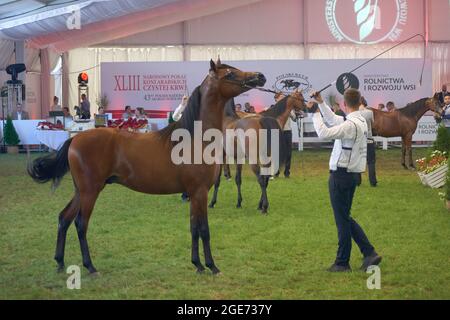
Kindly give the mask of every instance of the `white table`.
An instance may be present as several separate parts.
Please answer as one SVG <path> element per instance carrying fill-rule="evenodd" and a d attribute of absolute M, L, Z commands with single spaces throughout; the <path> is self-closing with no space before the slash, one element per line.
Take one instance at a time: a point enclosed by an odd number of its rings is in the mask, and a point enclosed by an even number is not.
<path fill-rule="evenodd" d="M 35 131 L 35 135 L 39 142 L 45 145 L 54 150 L 59 150 L 65 141 L 70 138 L 70 134 L 68 131 L 58 130 L 40 130 L 36 129 Z"/>
<path fill-rule="evenodd" d="M 45 120 L 13 120 L 13 124 L 18 134 L 20 141 L 19 145 L 36 145 L 40 144 L 40 143 L 35 134 L 36 128 L 39 122 L 44 121 Z M 0 120 L 0 136 L 3 137 L 3 122 L 4 121 Z M 5 122 L 6 124 L 6 119 Z"/>

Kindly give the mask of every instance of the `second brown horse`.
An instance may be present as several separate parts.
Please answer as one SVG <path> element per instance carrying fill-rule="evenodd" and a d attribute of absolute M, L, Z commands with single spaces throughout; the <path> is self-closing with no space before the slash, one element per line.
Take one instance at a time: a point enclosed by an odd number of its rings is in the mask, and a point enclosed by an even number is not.
<path fill-rule="evenodd" d="M 426 112 L 430 110 L 440 115 L 442 111 L 437 94 L 430 98 L 423 98 L 407 105 L 406 107 L 389 112 L 384 112 L 376 109 L 372 109 L 374 115 L 373 134 L 374 136 L 391 137 L 402 137 L 402 156 L 401 163 L 403 167 L 407 169 L 415 167 L 412 157 L 412 137 L 417 128 L 418 121 Z M 406 157 L 408 158 L 408 162 L 406 161 Z"/>
<path fill-rule="evenodd" d="M 298 112 L 305 109 L 305 101 L 301 92 L 295 91 L 290 95 L 282 99 L 271 108 L 261 113 L 255 114 L 236 113 L 231 103 L 226 105 L 224 119 L 223 130 L 241 130 L 245 132 L 251 131 L 258 132 L 264 129 L 270 135 L 271 130 L 278 130 L 280 140 L 278 144 L 280 148 L 276 150 L 271 150 L 271 152 L 279 152 L 279 157 L 282 163 L 284 156 L 286 147 L 283 140 L 281 139 L 282 129 L 287 121 L 292 110 Z M 262 174 L 261 169 L 262 165 L 259 163 L 249 165 L 257 178 L 261 191 L 261 195 L 257 209 L 266 214 L 269 204 L 267 194 L 267 188 L 271 174 Z M 241 208 L 242 198 L 241 188 L 242 180 L 242 164 L 237 164 L 235 180 L 238 192 L 237 207 Z M 217 201 L 217 196 L 220 183 L 220 172 L 214 187 L 214 192 L 209 207 L 214 207 Z M 252 143 L 246 140 L 244 148 L 247 159 L 249 156 L 249 147 Z M 256 141 L 252 142 L 254 146 L 259 146 L 259 135 L 255 134 Z M 238 142 L 236 138 L 233 142 L 235 150 L 237 148 Z M 223 166 L 228 167 L 227 162 Z"/>

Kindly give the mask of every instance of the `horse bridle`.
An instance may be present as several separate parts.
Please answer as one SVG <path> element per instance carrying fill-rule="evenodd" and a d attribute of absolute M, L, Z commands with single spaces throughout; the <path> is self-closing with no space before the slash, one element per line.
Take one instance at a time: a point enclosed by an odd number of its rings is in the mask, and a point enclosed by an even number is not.
<path fill-rule="evenodd" d="M 290 93 L 281 91 L 276 91 L 268 89 L 261 87 L 254 87 L 248 84 L 247 78 L 241 81 L 235 80 L 235 74 L 231 72 L 232 71 L 228 69 L 226 75 L 221 79 L 224 81 L 230 83 L 235 84 L 242 88 L 249 89 L 255 89 L 264 92 L 272 93 L 273 94 L 277 94 L 281 93 L 285 96 L 290 96 L 291 98 L 299 100 L 306 104 L 306 101 L 302 95 L 303 101 L 299 98 L 292 96 Z M 229 77 L 230 75 L 234 77 Z"/>

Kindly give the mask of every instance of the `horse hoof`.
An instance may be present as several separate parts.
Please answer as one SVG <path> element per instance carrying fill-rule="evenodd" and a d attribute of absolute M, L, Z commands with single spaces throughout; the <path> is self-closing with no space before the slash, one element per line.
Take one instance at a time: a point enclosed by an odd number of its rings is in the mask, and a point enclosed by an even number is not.
<path fill-rule="evenodd" d="M 237 204 L 236 207 L 237 208 L 242 208 L 241 204 Z"/>
<path fill-rule="evenodd" d="M 220 270 L 216 267 L 215 266 L 211 268 L 211 271 L 213 275 L 219 275 L 221 274 Z"/>
<path fill-rule="evenodd" d="M 59 273 L 63 273 L 65 268 L 65 266 L 63 265 L 58 265 L 56 272 Z"/>
<path fill-rule="evenodd" d="M 263 209 L 261 212 L 262 215 L 267 215 L 268 214 L 267 209 Z"/>
<path fill-rule="evenodd" d="M 209 204 L 208 208 L 209 207 L 210 208 L 214 208 L 215 204 L 211 204 L 213 203 Z"/>
<path fill-rule="evenodd" d="M 100 277 L 100 273 L 97 271 L 93 272 L 91 272 L 90 271 L 89 276 L 93 278 L 97 278 Z"/>
<path fill-rule="evenodd" d="M 196 272 L 198 274 L 203 274 L 205 270 L 204 268 L 202 269 L 197 269 Z"/>

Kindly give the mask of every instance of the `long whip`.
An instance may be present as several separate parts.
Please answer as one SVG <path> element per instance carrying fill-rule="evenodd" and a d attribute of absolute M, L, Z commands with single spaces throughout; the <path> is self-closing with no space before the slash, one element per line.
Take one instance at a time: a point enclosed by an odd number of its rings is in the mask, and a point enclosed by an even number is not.
<path fill-rule="evenodd" d="M 424 49 L 423 56 L 423 60 L 419 82 L 420 86 L 422 85 L 423 75 L 425 65 L 426 57 L 426 42 L 425 38 L 422 34 L 418 33 L 402 41 L 387 49 L 370 59 L 364 62 L 355 68 L 346 73 L 351 73 L 357 70 L 371 62 L 376 59 L 382 55 L 407 42 L 416 37 L 421 37 L 423 41 Z M 336 80 L 314 93 L 318 94 L 327 89 L 333 85 L 338 81 Z M 313 98 L 313 94 L 309 97 Z"/>

